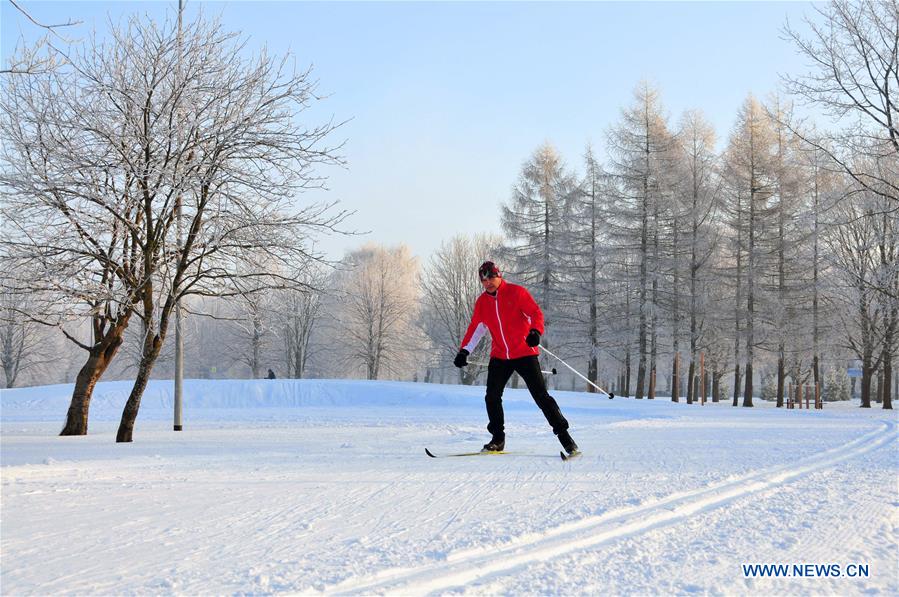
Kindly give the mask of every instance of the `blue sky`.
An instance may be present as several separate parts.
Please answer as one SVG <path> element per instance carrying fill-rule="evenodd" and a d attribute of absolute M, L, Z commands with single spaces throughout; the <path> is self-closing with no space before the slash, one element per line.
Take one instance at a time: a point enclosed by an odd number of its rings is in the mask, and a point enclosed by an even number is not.
<path fill-rule="evenodd" d="M 656 84 L 674 125 L 683 109 L 701 108 L 724 140 L 740 106 L 750 92 L 763 98 L 779 88 L 779 74 L 805 72 L 806 67 L 791 45 L 780 37 L 786 18 L 796 24 L 814 8 L 807 2 L 613 2 L 579 3 L 195 2 L 188 2 L 188 15 L 200 7 L 208 14 L 220 15 L 226 28 L 247 35 L 251 52 L 265 46 L 274 53 L 294 52 L 300 65 L 312 64 L 322 91 L 330 96 L 307 114 L 318 119 L 351 119 L 338 134 L 346 139 L 347 170 L 331 169 L 328 193 L 308 193 L 302 200 L 339 200 L 342 207 L 356 211 L 349 227 L 372 232 L 364 238 L 325 238 L 320 247 L 334 258 L 365 239 L 386 244 L 406 243 L 424 260 L 445 239 L 461 232 L 499 231 L 499 204 L 507 199 L 523 162 L 545 140 L 556 146 L 572 169 L 578 169 L 586 143 L 593 142 L 601 159 L 604 137 L 642 78 Z M 47 24 L 79 19 L 84 23 L 67 31 L 69 37 L 85 37 L 91 29 L 106 30 L 106 21 L 137 11 L 157 17 L 177 7 L 177 2 L 69 2 L 20 2 L 35 17 Z M 31 40 L 42 33 L 4 1 L 2 5 L 2 57 L 6 61 L 20 36 Z"/>

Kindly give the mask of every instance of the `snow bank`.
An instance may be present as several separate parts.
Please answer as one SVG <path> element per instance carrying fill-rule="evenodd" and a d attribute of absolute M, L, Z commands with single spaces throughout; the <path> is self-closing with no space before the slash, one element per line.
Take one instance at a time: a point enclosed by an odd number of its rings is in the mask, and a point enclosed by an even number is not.
<path fill-rule="evenodd" d="M 192 409 L 229 409 L 266 408 L 395 406 L 400 407 L 455 407 L 483 409 L 484 386 L 462 386 L 386 381 L 295 379 L 273 380 L 216 380 L 186 379 L 184 383 L 184 405 Z M 0 390 L 0 412 L 4 417 L 66 412 L 73 389 L 73 384 L 54 385 Z M 132 386 L 132 381 L 98 382 L 91 403 L 91 413 L 121 412 Z M 173 382 L 169 380 L 152 380 L 142 398 L 141 410 L 171 410 L 173 406 Z M 559 401 L 577 409 L 604 407 L 608 399 L 603 395 L 576 392 L 552 391 Z M 503 399 L 508 407 L 532 406 L 532 400 L 525 389 L 507 389 Z"/>

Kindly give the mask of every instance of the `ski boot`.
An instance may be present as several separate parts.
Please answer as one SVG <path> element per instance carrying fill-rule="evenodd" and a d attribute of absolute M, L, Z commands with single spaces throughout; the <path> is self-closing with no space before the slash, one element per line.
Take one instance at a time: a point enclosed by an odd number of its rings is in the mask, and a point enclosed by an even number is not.
<path fill-rule="evenodd" d="M 494 436 L 488 443 L 483 446 L 482 452 L 500 452 L 504 451 L 505 445 L 505 441 L 504 437 L 500 437 Z"/>
<path fill-rule="evenodd" d="M 569 455 L 573 454 L 578 451 L 578 447 L 576 443 L 570 435 L 566 429 L 557 434 L 557 436 L 561 444 L 564 449 Z"/>

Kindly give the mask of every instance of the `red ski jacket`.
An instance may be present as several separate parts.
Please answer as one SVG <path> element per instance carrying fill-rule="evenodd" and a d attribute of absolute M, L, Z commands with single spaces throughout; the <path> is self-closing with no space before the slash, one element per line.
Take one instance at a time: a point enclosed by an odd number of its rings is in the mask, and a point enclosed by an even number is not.
<path fill-rule="evenodd" d="M 463 339 L 461 347 L 471 353 L 488 330 L 492 339 L 491 358 L 495 358 L 508 360 L 540 354 L 538 348 L 528 346 L 525 340 L 531 328 L 544 334 L 544 315 L 531 295 L 524 287 L 503 281 L 493 296 L 485 291 L 476 301 L 471 322 Z"/>

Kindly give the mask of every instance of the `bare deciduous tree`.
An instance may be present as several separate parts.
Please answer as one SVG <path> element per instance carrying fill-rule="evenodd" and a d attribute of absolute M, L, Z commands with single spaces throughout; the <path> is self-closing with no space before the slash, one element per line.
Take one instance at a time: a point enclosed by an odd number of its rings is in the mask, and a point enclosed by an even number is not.
<path fill-rule="evenodd" d="M 79 73 L 70 66 L 27 77 L 7 76 L 1 95 L 0 130 L 3 134 L 0 213 L 6 225 L 1 241 L 5 292 L 35 296 L 30 311 L 19 314 L 45 325 L 57 327 L 72 343 L 88 352 L 87 359 L 77 376 L 63 435 L 86 435 L 90 399 L 94 387 L 118 352 L 137 301 L 136 281 L 143 275 L 138 250 L 129 237 L 131 223 L 142 217 L 135 198 L 135 179 L 121 173 L 123 144 L 116 139 L 118 131 L 110 138 L 103 138 L 98 125 L 108 126 L 104 104 L 87 102 L 79 92 Z M 69 323 L 90 321 L 90 339 L 79 338 L 68 331 Z M 28 276 L 16 276 L 16 272 L 28 271 Z"/>
<path fill-rule="evenodd" d="M 317 231 L 334 229 L 347 215 L 325 204 L 297 206 L 299 192 L 324 184 L 315 165 L 341 163 L 334 148 L 323 143 L 336 126 L 331 122 L 311 127 L 299 117 L 317 97 L 310 71 L 294 71 L 287 58 L 245 57 L 240 39 L 201 17 L 181 28 L 171 19 L 161 24 L 135 16 L 126 25 L 112 28 L 110 42 L 85 44 L 66 57 L 69 67 L 38 77 L 19 77 L 4 95 L 4 135 L 12 141 L 6 147 L 3 183 L 16 194 L 9 204 L 21 231 L 14 246 L 22 262 L 51 261 L 45 269 L 54 285 L 89 303 L 95 322 L 95 342 L 83 346 L 104 361 L 90 370 L 93 384 L 116 351 L 130 317 L 136 312 L 145 329 L 135 383 L 124 409 L 116 441 L 131 442 L 141 396 L 164 343 L 178 299 L 192 295 L 231 296 L 301 286 L 294 273 L 312 258 L 306 240 Z M 28 233 L 49 222 L 58 228 L 48 247 Z M 86 432 L 86 401 L 82 401 L 84 422 L 72 432 Z"/>
<path fill-rule="evenodd" d="M 392 249 L 374 245 L 366 245 L 349 253 L 334 276 L 333 286 L 338 293 L 329 309 L 334 325 L 334 344 L 343 350 L 343 374 L 361 374 L 369 380 L 397 377 L 408 379 L 416 357 L 422 350 L 423 341 L 415 324 L 417 316 L 419 288 L 418 284 L 419 268 L 418 262 L 403 244 Z"/>
<path fill-rule="evenodd" d="M 686 211 L 684 222 L 686 226 L 686 241 L 689 245 L 689 259 L 686 276 L 689 281 L 688 311 L 689 315 L 689 344 L 690 354 L 687 377 L 687 403 L 693 403 L 694 376 L 697 370 L 697 353 L 703 338 L 709 303 L 710 270 L 708 266 L 716 248 L 717 233 L 711 223 L 717 207 L 720 186 L 718 172 L 718 159 L 714 152 L 715 132 L 700 111 L 686 112 L 681 121 L 678 143 L 681 152 L 685 174 L 683 189 Z M 674 374 L 672 400 L 677 401 L 679 378 L 677 367 L 673 366 Z M 678 284 L 676 280 L 674 284 L 676 293 Z M 675 312 L 672 316 L 677 320 L 678 316 Z"/>
<path fill-rule="evenodd" d="M 313 340 L 314 334 L 320 326 L 327 279 L 325 269 L 314 264 L 303 272 L 304 283 L 307 288 L 303 290 L 287 289 L 279 293 L 280 306 L 275 308 L 275 315 L 278 319 L 285 348 L 286 373 L 289 378 L 304 379 L 314 349 Z"/>
<path fill-rule="evenodd" d="M 841 281 L 839 288 L 844 308 L 840 313 L 846 333 L 845 342 L 862 363 L 861 404 L 862 408 L 870 408 L 872 385 L 876 371 L 881 364 L 883 340 L 890 331 L 890 305 L 882 300 L 887 296 L 878 292 L 874 280 L 883 275 L 896 276 L 896 262 L 883 267 L 882 259 L 886 255 L 895 262 L 897 242 L 894 223 L 880 213 L 882 206 L 873 193 L 863 192 L 854 199 L 841 201 L 834 210 L 840 215 L 841 223 L 828 228 L 826 237 L 835 271 L 839 273 Z"/>
<path fill-rule="evenodd" d="M 12 388 L 21 380 L 21 376 L 27 372 L 35 370 L 52 361 L 53 346 L 46 333 L 46 328 L 35 321 L 26 314 L 34 312 L 35 297 L 25 292 L 0 292 L 0 364 L 4 377 L 4 387 Z M 25 277 L 23 272 L 18 272 L 17 276 Z"/>
<path fill-rule="evenodd" d="M 458 235 L 443 243 L 432 256 L 423 277 L 425 332 L 437 349 L 437 361 L 446 365 L 458 351 L 470 320 L 474 303 L 483 290 L 477 276 L 477 270 L 481 263 L 490 258 L 503 241 L 499 236 L 483 234 L 472 236 Z M 471 358 L 475 363 L 459 370 L 459 382 L 470 386 L 485 367 L 476 363 L 486 361 L 490 344 L 485 342 L 476 349 Z"/>
<path fill-rule="evenodd" d="M 49 48 L 51 39 L 55 38 L 65 42 L 70 42 L 60 32 L 65 28 L 78 25 L 82 22 L 69 19 L 66 23 L 47 24 L 37 19 L 27 10 L 14 0 L 9 0 L 10 4 L 33 25 L 45 31 L 46 35 L 35 43 L 27 47 L 23 45 L 13 56 L 7 68 L 0 68 L 0 75 L 31 75 L 45 73 L 59 66 L 58 62 L 59 54 L 45 51 Z"/>
<path fill-rule="evenodd" d="M 899 185 L 896 181 L 899 168 L 899 24 L 899 2 L 895 0 L 834 0 L 825 6 L 815 8 L 820 23 L 814 18 L 807 18 L 806 23 L 811 32 L 808 36 L 787 24 L 785 34 L 811 63 L 814 70 L 803 75 L 783 77 L 787 88 L 793 94 L 822 109 L 833 118 L 839 128 L 834 132 L 818 138 L 803 134 L 798 126 L 792 128 L 808 143 L 824 153 L 859 185 L 868 191 L 893 201 L 899 201 Z M 872 159 L 857 160 L 861 154 Z"/>

